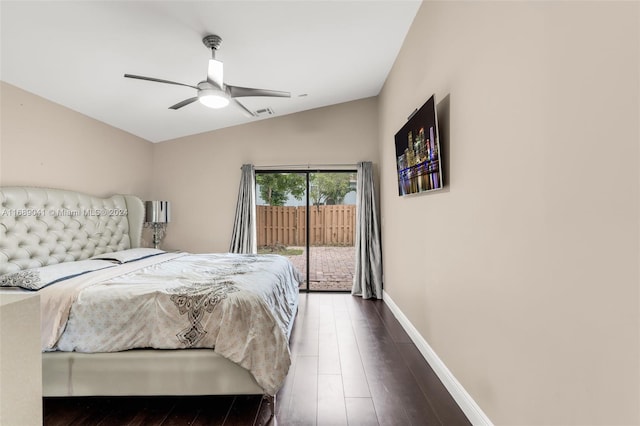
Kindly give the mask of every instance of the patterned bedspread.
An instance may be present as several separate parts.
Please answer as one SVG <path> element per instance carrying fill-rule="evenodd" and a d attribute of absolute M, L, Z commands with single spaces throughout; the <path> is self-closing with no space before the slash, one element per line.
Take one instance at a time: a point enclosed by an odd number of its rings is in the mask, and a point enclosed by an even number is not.
<path fill-rule="evenodd" d="M 190 348 L 213 348 L 216 352 L 250 371 L 267 394 L 275 394 L 284 381 L 290 365 L 288 339 L 297 307 L 299 274 L 285 257 L 273 255 L 202 254 L 167 254 L 143 260 L 141 266 L 122 265 L 124 271 L 117 273 L 110 268 L 89 274 L 83 281 L 71 280 L 54 285 L 41 291 L 43 315 L 50 311 L 52 318 L 46 321 L 57 325 L 48 339 L 43 338 L 43 350 L 91 352 L 111 352 L 137 348 L 177 349 Z M 71 306 L 67 316 L 45 306 L 63 306 Z"/>

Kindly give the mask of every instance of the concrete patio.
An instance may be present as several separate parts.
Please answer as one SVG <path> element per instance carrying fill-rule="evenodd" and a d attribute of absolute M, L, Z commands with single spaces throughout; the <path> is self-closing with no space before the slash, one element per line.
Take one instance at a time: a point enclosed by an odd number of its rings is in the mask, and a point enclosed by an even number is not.
<path fill-rule="evenodd" d="M 310 290 L 339 291 L 351 290 L 353 281 L 355 262 L 355 250 L 354 246 L 312 246 L 310 249 Z M 294 249 L 299 249 L 304 250 L 302 254 L 294 256 L 287 256 L 298 269 L 305 275 L 306 273 L 306 258 L 305 247 L 288 247 Z M 300 288 L 304 288 L 307 285 L 303 283 Z"/>

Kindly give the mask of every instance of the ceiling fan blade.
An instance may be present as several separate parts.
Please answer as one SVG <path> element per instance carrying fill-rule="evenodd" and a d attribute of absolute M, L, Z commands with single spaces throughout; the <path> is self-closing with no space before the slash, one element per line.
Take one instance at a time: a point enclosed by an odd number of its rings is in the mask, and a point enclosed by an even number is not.
<path fill-rule="evenodd" d="M 198 88 L 195 86 L 190 85 L 172 81 L 154 78 L 148 77 L 129 74 L 124 74 L 124 77 L 129 78 L 144 80 L 163 83 L 177 85 L 189 87 L 196 89 Z"/>
<path fill-rule="evenodd" d="M 263 89 L 248 88 L 244 87 L 233 86 L 227 85 L 226 89 L 232 98 L 241 97 L 259 96 L 276 97 L 291 97 L 290 92 L 279 91 Z"/>
<path fill-rule="evenodd" d="M 197 98 L 199 97 L 193 97 L 182 101 L 168 108 L 171 109 L 176 110 L 194 102 L 199 99 Z"/>
<path fill-rule="evenodd" d="M 235 104 L 239 106 L 248 117 L 256 117 L 256 114 L 247 108 L 240 102 L 236 99 L 232 99 Z"/>
<path fill-rule="evenodd" d="M 223 63 L 215 59 L 210 59 L 209 62 L 207 77 L 207 81 L 215 85 L 222 90 L 224 86 L 223 85 Z"/>

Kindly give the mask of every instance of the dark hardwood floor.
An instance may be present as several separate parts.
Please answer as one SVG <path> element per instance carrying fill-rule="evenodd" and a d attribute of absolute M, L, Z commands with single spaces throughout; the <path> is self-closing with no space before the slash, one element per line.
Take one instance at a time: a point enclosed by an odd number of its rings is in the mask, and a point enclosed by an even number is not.
<path fill-rule="evenodd" d="M 287 380 L 277 396 L 277 424 L 285 425 L 469 425 L 469 422 L 383 301 L 366 301 L 344 293 L 312 293 L 300 295 L 300 309 L 291 335 L 292 364 Z M 260 396 L 197 396 L 193 397 L 104 397 L 44 398 L 44 425 L 225 425 L 263 425 L 269 423 L 270 409 Z"/>

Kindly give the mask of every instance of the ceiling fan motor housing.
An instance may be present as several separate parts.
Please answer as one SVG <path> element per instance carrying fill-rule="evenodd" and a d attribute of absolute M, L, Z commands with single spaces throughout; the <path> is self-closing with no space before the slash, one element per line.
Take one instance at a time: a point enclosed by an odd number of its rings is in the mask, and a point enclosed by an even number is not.
<path fill-rule="evenodd" d="M 213 50 L 217 50 L 219 47 L 222 41 L 221 37 L 220 37 L 216 35 L 208 35 L 204 37 L 202 41 L 204 45 L 208 48 Z"/>

